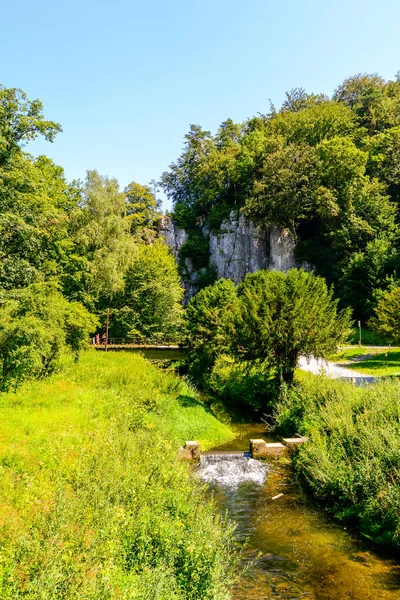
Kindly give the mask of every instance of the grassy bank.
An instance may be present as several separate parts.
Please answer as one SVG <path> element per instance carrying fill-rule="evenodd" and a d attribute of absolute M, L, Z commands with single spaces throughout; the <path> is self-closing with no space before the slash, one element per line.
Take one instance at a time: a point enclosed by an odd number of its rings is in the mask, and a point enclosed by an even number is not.
<path fill-rule="evenodd" d="M 19 393 L 0 395 L 0 500 L 2 508 L 0 519 L 0 598 L 5 599 L 31 598 L 84 599 L 128 598 L 144 600 L 228 599 L 232 558 L 232 538 L 230 529 L 216 514 L 201 485 L 191 476 L 189 467 L 176 459 L 177 446 L 187 439 L 199 439 L 204 449 L 233 438 L 232 432 L 207 412 L 187 385 L 170 373 L 159 371 L 139 355 L 88 352 L 79 363 L 44 381 L 21 388 Z"/>
<path fill-rule="evenodd" d="M 346 348 L 331 357 L 330 360 L 341 365 L 367 375 L 380 376 L 396 376 L 400 375 L 400 348 L 387 348 L 383 349 L 373 348 L 362 348 Z"/>
<path fill-rule="evenodd" d="M 300 449 L 294 463 L 297 471 L 317 498 L 330 507 L 337 517 L 358 527 L 362 533 L 377 542 L 388 543 L 396 547 L 400 545 L 400 385 L 394 381 L 377 384 L 364 388 L 357 388 L 348 383 L 307 375 L 280 403 L 277 410 L 277 426 L 282 433 L 298 432 L 311 438 L 311 442 Z"/>

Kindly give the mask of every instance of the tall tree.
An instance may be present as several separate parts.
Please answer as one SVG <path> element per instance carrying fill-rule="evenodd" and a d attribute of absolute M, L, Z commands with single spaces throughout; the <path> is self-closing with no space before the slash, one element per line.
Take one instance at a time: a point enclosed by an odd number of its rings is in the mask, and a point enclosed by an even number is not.
<path fill-rule="evenodd" d="M 131 232 L 134 233 L 137 229 L 142 227 L 151 228 L 155 227 L 160 218 L 160 206 L 149 186 L 144 186 L 135 182 L 131 182 L 124 190 L 126 206 L 126 218 L 129 222 Z"/>
<path fill-rule="evenodd" d="M 272 369 L 280 385 L 292 383 L 299 356 L 324 358 L 335 350 L 338 344 L 345 340 L 350 330 L 350 318 L 349 309 L 338 313 L 337 302 L 323 279 L 301 270 L 293 269 L 286 274 L 274 271 L 262 271 L 247 275 L 238 287 L 237 293 L 240 306 L 236 319 L 233 341 L 236 354 L 244 360 L 258 361 L 268 369 Z"/>
<path fill-rule="evenodd" d="M 0 84 L 0 165 L 5 163 L 11 156 L 14 152 L 18 152 L 23 145 L 41 135 L 48 141 L 53 141 L 56 134 L 62 130 L 60 125 L 52 121 L 45 120 L 43 116 L 43 104 L 38 100 L 29 101 L 25 92 L 16 88 L 6 88 Z"/>
<path fill-rule="evenodd" d="M 182 316 L 182 302 L 183 290 L 175 261 L 169 249 L 163 239 L 156 239 L 150 244 L 138 243 L 135 255 L 130 266 L 125 275 L 125 282 L 124 291 L 114 296 L 109 304 L 111 308 L 110 325 L 110 335 L 121 338 L 132 337 L 146 342 L 179 341 Z"/>

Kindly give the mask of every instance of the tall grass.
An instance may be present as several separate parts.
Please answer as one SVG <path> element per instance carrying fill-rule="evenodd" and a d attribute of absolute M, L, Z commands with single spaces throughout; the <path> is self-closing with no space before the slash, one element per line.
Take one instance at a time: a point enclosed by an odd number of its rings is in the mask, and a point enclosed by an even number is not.
<path fill-rule="evenodd" d="M 205 411 L 190 388 L 172 374 L 159 371 L 143 358 L 134 354 L 97 354 L 89 351 L 79 364 L 46 380 L 21 388 L 18 393 L 0 396 L 0 598 L 5 599 L 118 599 L 157 600 L 228 599 L 233 566 L 232 529 L 218 514 L 203 487 L 193 477 L 188 466 L 176 460 L 177 446 L 187 439 L 199 437 L 205 448 L 234 437 L 230 430 Z"/>
<path fill-rule="evenodd" d="M 331 507 L 337 517 L 355 524 L 363 534 L 378 542 L 400 546 L 400 385 L 393 381 L 357 388 L 345 382 L 328 380 L 320 377 L 308 376 L 282 399 L 277 408 L 277 428 L 284 433 L 298 432 L 311 437 L 311 442 L 302 447 L 295 461 L 295 467 L 316 497 Z"/>

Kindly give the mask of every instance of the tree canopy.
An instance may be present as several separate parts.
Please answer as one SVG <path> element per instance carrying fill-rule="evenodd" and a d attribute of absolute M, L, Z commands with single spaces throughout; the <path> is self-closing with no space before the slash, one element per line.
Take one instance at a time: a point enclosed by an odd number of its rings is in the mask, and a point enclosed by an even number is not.
<path fill-rule="evenodd" d="M 161 184 L 174 205 L 174 215 L 178 226 L 188 229 L 190 237 L 198 236 L 198 226 L 205 223 L 213 230 L 217 230 L 230 211 L 242 211 L 252 220 L 267 227 L 274 225 L 290 228 L 296 237 L 296 250 L 299 263 L 306 262 L 331 283 L 335 283 L 335 295 L 352 302 L 355 317 L 366 319 L 371 315 L 375 301 L 371 286 L 364 289 L 364 297 L 353 304 L 354 294 L 349 294 L 349 267 L 375 245 L 380 248 L 381 276 L 375 279 L 375 284 L 385 287 L 386 275 L 397 277 L 394 256 L 399 253 L 399 174 L 400 78 L 388 82 L 376 74 L 359 74 L 345 80 L 335 91 L 331 99 L 322 94 L 309 94 L 302 88 L 289 91 L 279 111 L 272 105 L 268 113 L 255 116 L 238 125 L 228 118 L 214 135 L 196 125 L 191 126 L 181 155 L 162 176 Z"/>
<path fill-rule="evenodd" d="M 42 102 L 29 99 L 23 91 L 0 86 L 0 301 L 1 305 L 0 330 L 1 346 L 0 353 L 3 387 L 23 381 L 26 376 L 41 377 L 55 368 L 60 354 L 67 351 L 76 356 L 81 347 L 103 322 L 106 309 L 115 307 L 117 312 L 124 313 L 124 333 L 138 334 L 142 339 L 162 337 L 177 338 L 180 320 L 182 289 L 174 259 L 158 234 L 159 207 L 149 187 L 132 182 L 123 192 L 115 178 L 101 176 L 95 169 L 88 171 L 84 182 L 66 180 L 63 169 L 44 156 L 34 158 L 25 151 L 25 145 L 40 135 L 51 142 L 62 127 L 44 118 Z"/>

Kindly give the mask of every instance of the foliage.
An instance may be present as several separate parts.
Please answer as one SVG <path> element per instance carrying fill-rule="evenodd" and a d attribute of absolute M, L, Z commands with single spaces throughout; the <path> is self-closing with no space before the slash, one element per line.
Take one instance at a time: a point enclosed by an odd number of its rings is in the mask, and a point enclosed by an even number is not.
<path fill-rule="evenodd" d="M 396 343 L 400 343 L 400 287 L 396 286 L 382 294 L 374 311 L 374 316 L 369 320 L 368 325 L 372 330 Z"/>
<path fill-rule="evenodd" d="M 362 323 L 362 345 L 367 346 L 386 346 L 389 344 L 389 340 L 366 327 Z M 357 322 L 352 328 L 351 333 L 348 339 L 348 343 L 353 344 L 359 344 L 359 328 Z"/>
<path fill-rule="evenodd" d="M 144 186 L 135 182 L 131 182 L 124 190 L 126 207 L 126 218 L 129 222 L 131 232 L 135 232 L 140 227 L 152 228 L 156 226 L 160 217 L 159 209 L 160 207 L 149 186 Z"/>
<path fill-rule="evenodd" d="M 271 374 L 255 362 L 235 361 L 232 356 L 222 354 L 216 360 L 205 382 L 205 389 L 222 402 L 224 406 L 239 412 L 248 411 L 252 419 L 266 416 L 272 414 L 272 407 L 278 394 L 276 383 Z"/>
<path fill-rule="evenodd" d="M 190 231 L 188 239 L 180 248 L 180 257 L 181 269 L 184 269 L 184 260 L 189 258 L 195 269 L 200 269 L 203 267 L 207 267 L 209 258 L 209 247 L 208 240 L 198 229 L 193 231 Z"/>
<path fill-rule="evenodd" d="M 1 301 L 0 324 L 0 332 L 1 390 L 8 389 L 16 386 L 26 379 L 42 377 L 52 372 L 56 366 L 62 352 L 68 349 L 76 357 L 84 346 L 91 331 L 95 329 L 97 321 L 81 304 L 72 302 L 70 304 L 54 286 L 46 284 L 36 284 L 20 290 L 4 295 Z"/>
<path fill-rule="evenodd" d="M 0 577 L 0 596 L 5 599 L 29 598 L 133 598 L 139 600 L 226 600 L 231 583 L 234 555 L 231 526 L 218 516 L 212 501 L 188 467 L 176 459 L 177 443 L 200 436 L 205 448 L 233 438 L 232 432 L 207 412 L 187 385 L 172 374 L 158 371 L 140 356 L 129 354 L 101 354 L 89 351 L 78 365 L 43 382 L 32 384 L 16 394 L 2 395 L 0 406 L 2 433 L 0 444 L 2 525 L 0 535 L 2 554 Z"/>
<path fill-rule="evenodd" d="M 262 271 L 247 275 L 239 286 L 237 294 L 240 305 L 237 314 L 233 341 L 237 355 L 247 361 L 260 361 L 268 368 L 274 370 L 279 384 L 292 382 L 296 366 L 300 355 L 311 357 L 325 357 L 334 350 L 341 341 L 345 340 L 349 333 L 350 322 L 348 310 L 337 312 L 337 304 L 323 279 L 301 270 L 293 269 L 286 274 L 274 271 Z"/>
<path fill-rule="evenodd" d="M 375 289 L 384 289 L 386 275 L 395 277 L 399 244 L 398 207 L 400 189 L 399 168 L 400 78 L 387 82 L 377 75 L 360 74 L 346 80 L 336 91 L 332 100 L 323 95 L 307 94 L 302 88 L 290 91 L 280 110 L 271 107 L 270 114 L 250 118 L 242 124 L 234 124 L 230 118 L 223 122 L 214 136 L 194 125 L 185 137 L 185 146 L 180 158 L 162 175 L 161 184 L 173 203 L 176 222 L 189 231 L 203 223 L 215 231 L 230 211 L 242 211 L 251 219 L 266 227 L 273 225 L 290 228 L 296 236 L 297 259 L 310 264 L 335 287 L 336 297 L 346 296 L 345 301 L 350 302 L 356 318 L 368 318 L 376 302 Z M 349 292 L 349 281 L 358 276 L 356 263 L 366 257 L 362 270 L 367 270 L 369 284 L 363 287 L 361 277 L 358 281 L 361 297 Z M 371 248 L 376 242 L 376 248 L 388 248 L 379 267 L 371 260 Z M 354 266 L 353 272 L 349 273 L 349 264 Z"/>
<path fill-rule="evenodd" d="M 354 253 L 350 258 L 347 265 L 343 269 L 343 275 L 340 284 L 340 294 L 343 304 L 352 306 L 361 319 L 366 319 L 371 316 L 373 307 L 376 302 L 376 290 L 384 290 L 392 285 L 389 277 L 389 273 L 398 273 L 399 258 L 397 252 L 388 242 L 381 239 L 375 239 L 367 244 L 365 250 L 361 252 Z"/>
<path fill-rule="evenodd" d="M 88 263 L 89 278 L 87 291 L 96 297 L 100 294 L 110 297 L 124 289 L 124 276 L 130 265 L 135 251 L 135 244 L 130 232 L 129 223 L 123 219 L 125 208 L 125 200 L 124 195 L 119 189 L 119 185 L 116 179 L 101 176 L 95 171 L 88 171 L 85 184 L 81 191 L 82 201 L 82 210 L 80 216 L 80 225 L 77 230 L 76 237 L 79 250 Z"/>
<path fill-rule="evenodd" d="M 399 430 L 400 388 L 396 382 L 387 382 L 366 387 L 356 388 L 347 383 L 311 376 L 288 392 L 277 408 L 277 425 L 280 432 L 290 434 L 296 431 L 311 438 L 311 442 L 301 448 L 295 462 L 295 469 L 301 476 L 315 496 L 329 506 L 338 518 L 355 525 L 367 536 L 377 542 L 390 543 L 398 548 L 400 525 L 399 500 L 400 496 L 400 475 L 398 467 L 400 457 Z"/>
<path fill-rule="evenodd" d="M 189 373 L 198 381 L 204 382 L 206 376 L 211 370 L 218 356 L 229 351 L 230 347 L 230 341 L 229 336 L 232 331 L 233 319 L 238 309 L 238 305 L 235 287 L 231 280 L 220 279 L 212 285 L 199 291 L 190 301 L 187 306 L 184 317 L 185 321 L 184 344 L 188 350 L 188 363 L 190 367 Z"/>
<path fill-rule="evenodd" d="M 44 156 L 35 159 L 21 150 L 22 146 L 41 134 L 51 142 L 61 126 L 44 119 L 40 101 L 29 101 L 22 91 L 0 87 L 0 292 L 15 292 L 33 284 L 48 282 L 59 282 L 61 291 L 65 298 L 83 305 L 71 304 L 75 311 L 69 320 L 78 323 L 85 313 L 83 306 L 102 317 L 106 308 L 114 306 L 119 313 L 118 333 L 123 337 L 134 329 L 138 336 L 150 337 L 177 336 L 181 290 L 173 260 L 157 241 L 158 205 L 149 187 L 133 182 L 122 192 L 115 178 L 101 176 L 96 170 L 88 171 L 85 182 L 67 182 L 62 169 Z M 72 332 L 71 343 L 80 345 Z M 154 250 L 146 249 L 146 244 L 155 244 Z M 32 371 L 37 374 L 40 370 L 39 366 Z"/>
<path fill-rule="evenodd" d="M 61 131 L 61 126 L 55 122 L 43 120 L 43 104 L 38 100 L 29 101 L 26 94 L 22 90 L 14 88 L 6 88 L 0 84 L 0 166 L 8 160 L 14 152 L 19 152 L 22 145 L 32 140 L 41 135 L 48 141 L 52 141 L 57 133 Z"/>
<path fill-rule="evenodd" d="M 131 265 L 125 275 L 125 287 L 124 292 L 114 297 L 109 304 L 111 308 L 110 327 L 110 336 L 122 338 L 133 336 L 146 341 L 157 342 L 178 340 L 182 314 L 182 302 L 183 290 L 174 258 L 163 240 L 159 239 L 154 241 L 151 245 L 139 244 Z"/>

